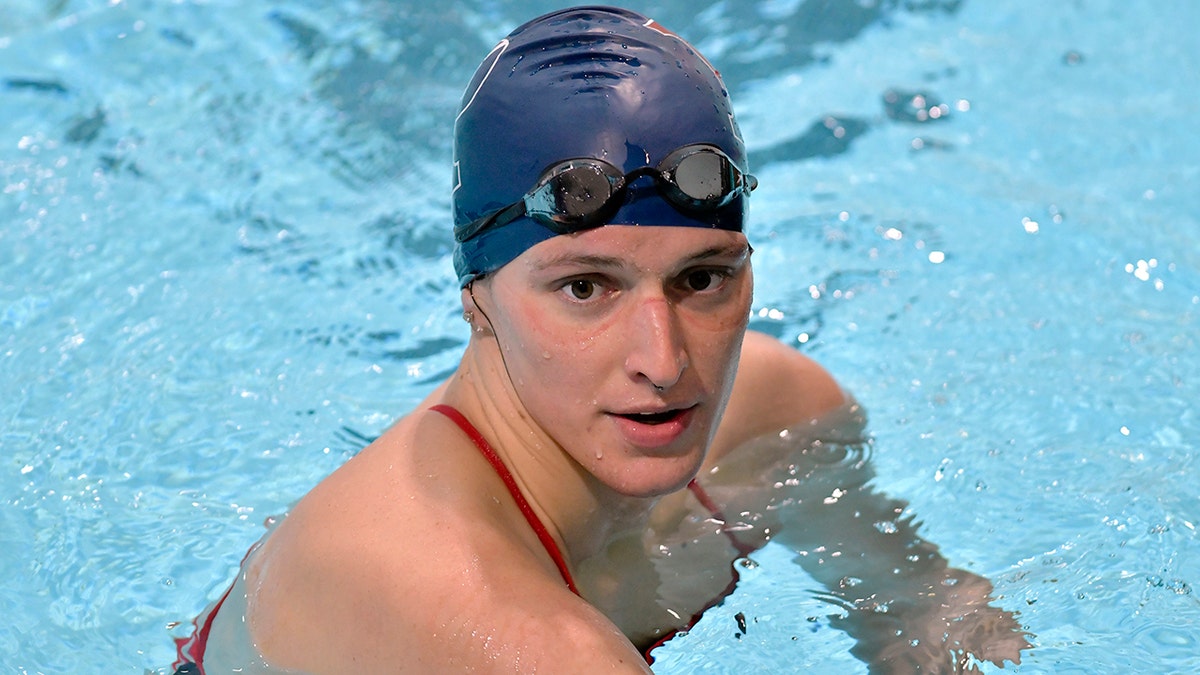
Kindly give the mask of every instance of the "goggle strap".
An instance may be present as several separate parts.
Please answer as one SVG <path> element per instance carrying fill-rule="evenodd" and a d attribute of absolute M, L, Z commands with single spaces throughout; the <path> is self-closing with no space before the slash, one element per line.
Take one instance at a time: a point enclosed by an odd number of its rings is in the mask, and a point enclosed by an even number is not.
<path fill-rule="evenodd" d="M 455 229 L 454 234 L 456 241 L 463 242 L 469 240 L 485 230 L 505 225 L 526 214 L 526 208 L 523 200 L 500 209 L 487 216 L 482 217 Z"/>

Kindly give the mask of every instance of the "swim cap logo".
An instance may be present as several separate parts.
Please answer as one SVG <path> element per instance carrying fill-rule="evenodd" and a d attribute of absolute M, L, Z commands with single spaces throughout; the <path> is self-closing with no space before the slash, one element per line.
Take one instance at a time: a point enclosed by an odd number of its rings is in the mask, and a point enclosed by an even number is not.
<path fill-rule="evenodd" d="M 649 19 L 643 26 L 656 31 L 665 36 L 681 39 L 678 35 L 663 26 L 654 19 Z"/>
<path fill-rule="evenodd" d="M 711 64 L 706 57 L 693 47 L 685 40 L 653 19 L 648 19 L 642 26 L 650 29 L 666 37 L 672 38 L 682 43 L 702 61 L 717 77 L 720 81 L 722 79 L 719 71 Z"/>
<path fill-rule="evenodd" d="M 483 86 L 487 82 L 500 59 L 507 50 L 510 44 L 510 40 L 505 38 L 496 45 L 484 60 L 485 65 L 490 58 L 490 62 L 485 73 L 473 90 L 470 90 L 468 84 L 469 97 L 464 94 L 466 100 L 455 119 L 456 123 L 474 102 Z M 460 162 L 456 159 L 453 164 L 454 174 L 454 185 L 452 189 L 452 195 L 461 189 L 462 183 Z"/>
<path fill-rule="evenodd" d="M 487 69 L 483 76 L 479 81 L 478 85 L 470 92 L 470 96 L 456 117 L 456 122 L 471 106 L 474 102 L 479 92 L 490 77 L 493 71 L 500 59 L 507 50 L 510 44 L 510 40 L 506 37 L 496 45 L 484 60 L 483 64 L 488 64 Z M 490 59 L 491 63 L 487 63 Z"/>
<path fill-rule="evenodd" d="M 692 53 L 700 59 L 713 73 L 723 85 L 723 79 L 720 73 L 708 60 L 708 59 L 685 40 L 653 19 L 648 19 L 642 26 L 662 35 L 676 40 L 683 44 Z M 740 143 L 741 141 L 740 131 L 735 123 L 733 114 L 731 111 L 728 115 L 728 127 Z"/>

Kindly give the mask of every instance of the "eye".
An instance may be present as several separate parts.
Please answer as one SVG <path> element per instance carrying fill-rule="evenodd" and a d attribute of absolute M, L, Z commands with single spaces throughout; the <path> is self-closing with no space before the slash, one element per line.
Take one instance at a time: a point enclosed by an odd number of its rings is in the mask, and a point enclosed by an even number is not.
<path fill-rule="evenodd" d="M 574 304 L 580 307 L 587 306 L 592 306 L 603 302 L 615 293 L 616 287 L 613 280 L 607 276 L 590 273 L 582 273 L 575 276 L 561 278 L 551 282 L 549 290 L 556 294 L 563 301 Z"/>
<path fill-rule="evenodd" d="M 577 279 L 566 285 L 565 289 L 575 300 L 586 300 L 591 298 L 596 292 L 596 286 L 594 282 L 586 279 Z"/>
<path fill-rule="evenodd" d="M 692 291 L 704 291 L 709 289 L 719 282 L 717 273 L 711 270 L 695 270 L 688 273 L 685 281 L 688 289 Z"/>

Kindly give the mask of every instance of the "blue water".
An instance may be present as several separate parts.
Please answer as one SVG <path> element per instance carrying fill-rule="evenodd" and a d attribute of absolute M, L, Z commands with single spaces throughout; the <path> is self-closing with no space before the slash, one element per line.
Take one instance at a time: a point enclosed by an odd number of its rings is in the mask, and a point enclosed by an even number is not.
<path fill-rule="evenodd" d="M 8 0 L 0 9 L 0 573 L 0 672 L 161 672 L 173 656 L 170 638 L 224 587 L 262 526 L 412 405 L 452 369 L 466 338 L 448 258 L 449 136 L 458 96 L 476 62 L 511 26 L 561 3 L 302 1 L 125 2 Z M 1200 468 L 1195 464 L 1200 334 L 1200 3 L 1119 1 L 703 2 L 630 2 L 696 43 L 728 78 L 761 187 L 755 194 L 751 229 L 757 281 L 754 324 L 812 355 L 833 371 L 869 412 L 876 489 L 905 501 L 949 562 L 994 580 L 998 605 L 1016 612 L 1035 643 L 1015 672 L 1192 672 L 1200 669 Z M 656 672 L 865 672 L 788 550 L 773 544 L 755 555 L 738 591 L 690 632 L 657 652 Z"/>

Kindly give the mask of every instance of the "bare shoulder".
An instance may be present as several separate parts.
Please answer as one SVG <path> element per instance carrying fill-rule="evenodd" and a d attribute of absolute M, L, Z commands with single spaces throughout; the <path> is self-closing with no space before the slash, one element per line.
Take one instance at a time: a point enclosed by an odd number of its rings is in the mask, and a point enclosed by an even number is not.
<path fill-rule="evenodd" d="M 807 356 L 769 336 L 755 331 L 748 331 L 743 344 L 739 366 L 732 393 L 713 446 L 716 457 L 755 437 L 791 426 L 820 419 L 848 403 L 848 396 L 829 372 Z"/>
<path fill-rule="evenodd" d="M 249 627 L 266 660 L 273 665 L 313 673 L 484 670 L 507 664 L 513 673 L 540 662 L 545 669 L 591 657 L 589 668 L 565 670 L 587 672 L 602 663 L 606 672 L 644 672 L 636 651 L 604 616 L 565 589 L 555 570 L 547 568 L 524 537 L 496 507 L 494 475 L 472 469 L 479 455 L 435 415 L 419 415 L 396 426 L 307 495 L 265 544 L 247 570 Z"/>

